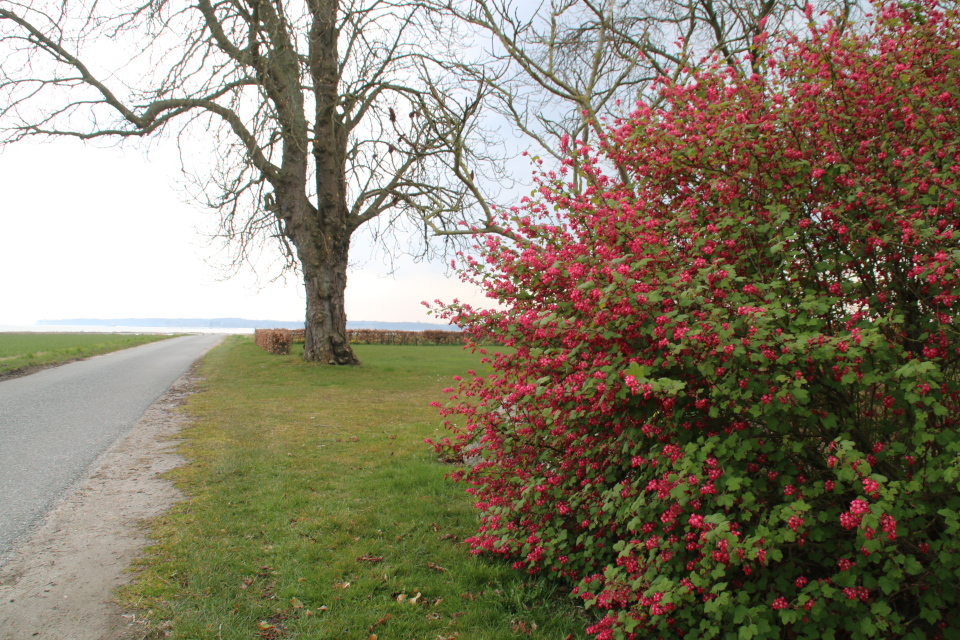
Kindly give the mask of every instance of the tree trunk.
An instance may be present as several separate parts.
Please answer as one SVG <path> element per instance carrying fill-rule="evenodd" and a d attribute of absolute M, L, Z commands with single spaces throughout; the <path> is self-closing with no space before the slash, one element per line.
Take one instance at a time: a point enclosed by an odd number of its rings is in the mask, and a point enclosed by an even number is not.
<path fill-rule="evenodd" d="M 321 198 L 320 207 L 313 207 L 302 193 L 302 189 L 298 184 L 291 192 L 291 200 L 298 204 L 291 217 L 293 223 L 287 234 L 295 246 L 303 271 L 306 302 L 304 360 L 336 365 L 361 364 L 350 347 L 346 329 L 345 292 L 347 281 L 348 254 L 352 229 L 345 222 L 346 204 L 342 198 Z"/>
<path fill-rule="evenodd" d="M 341 255 L 330 255 L 328 259 L 308 267 L 304 262 L 304 271 L 306 302 L 304 360 L 338 365 L 361 364 L 350 347 L 347 335 L 344 296 L 346 285 L 347 254 L 344 250 Z"/>
<path fill-rule="evenodd" d="M 303 268 L 307 298 L 305 360 L 340 365 L 359 363 L 350 346 L 346 331 L 346 318 L 344 298 L 350 237 L 354 229 L 348 221 L 349 211 L 346 202 L 346 162 L 348 131 L 338 110 L 341 101 L 338 91 L 340 72 L 336 19 L 339 0 L 311 0 L 308 4 L 313 18 L 310 33 L 308 58 L 315 102 L 314 136 L 311 142 L 315 165 L 317 208 L 307 206 L 307 221 L 294 231 L 295 241 Z"/>

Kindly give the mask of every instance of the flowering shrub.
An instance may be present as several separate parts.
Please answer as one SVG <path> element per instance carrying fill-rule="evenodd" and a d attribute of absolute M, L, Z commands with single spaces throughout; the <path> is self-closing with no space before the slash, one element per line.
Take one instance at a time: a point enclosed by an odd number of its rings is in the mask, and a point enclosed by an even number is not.
<path fill-rule="evenodd" d="M 762 73 L 743 79 L 716 63 L 677 86 L 663 83 L 664 109 L 644 107 L 609 128 L 599 149 L 572 148 L 562 171 L 541 173 L 536 197 L 502 215 L 523 242 L 486 238 L 464 272 L 504 305 L 500 311 L 453 304 L 442 312 L 476 336 L 516 348 L 488 356 L 494 373 L 462 380 L 444 412 L 466 418 L 458 437 L 435 444 L 454 451 L 480 443 L 484 460 L 456 476 L 469 483 L 483 517 L 471 549 L 512 558 L 517 568 L 558 573 L 576 583 L 574 592 L 602 615 L 588 631 L 598 638 L 958 638 L 960 601 L 960 342 L 957 323 L 960 268 L 960 113 L 960 31 L 956 12 L 927 3 L 878 6 L 868 32 L 856 34 L 812 21 L 808 39 L 756 40 Z"/>

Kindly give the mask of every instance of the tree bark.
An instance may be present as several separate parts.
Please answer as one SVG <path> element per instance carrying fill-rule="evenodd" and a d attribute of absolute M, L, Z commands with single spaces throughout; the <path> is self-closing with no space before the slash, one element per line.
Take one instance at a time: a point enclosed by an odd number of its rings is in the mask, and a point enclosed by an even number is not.
<path fill-rule="evenodd" d="M 340 256 L 332 256 L 318 265 L 304 270 L 306 298 L 306 310 L 304 360 L 338 365 L 361 364 L 351 349 L 347 335 L 344 296 L 346 285 L 347 254 L 345 250 Z"/>

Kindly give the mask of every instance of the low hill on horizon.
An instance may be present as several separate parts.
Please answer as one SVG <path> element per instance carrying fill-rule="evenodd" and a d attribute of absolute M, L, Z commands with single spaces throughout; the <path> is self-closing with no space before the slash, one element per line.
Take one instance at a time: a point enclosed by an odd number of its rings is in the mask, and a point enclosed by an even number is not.
<path fill-rule="evenodd" d="M 36 324 L 46 326 L 72 325 L 81 326 L 108 326 L 176 328 L 180 327 L 241 329 L 246 328 L 270 328 L 303 329 L 303 321 L 255 320 L 239 318 L 132 318 L 110 319 L 84 318 L 77 319 L 38 320 Z M 347 321 L 347 329 L 373 329 L 403 331 L 443 330 L 448 331 L 460 331 L 457 327 L 435 323 L 371 321 Z"/>

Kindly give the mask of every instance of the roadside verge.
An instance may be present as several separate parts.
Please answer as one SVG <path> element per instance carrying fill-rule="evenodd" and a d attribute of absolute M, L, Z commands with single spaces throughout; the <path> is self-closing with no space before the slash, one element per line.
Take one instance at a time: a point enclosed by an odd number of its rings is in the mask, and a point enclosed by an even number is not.
<path fill-rule="evenodd" d="M 87 476 L 70 490 L 37 530 L 12 553 L 0 570 L 0 640 L 24 640 L 33 637 L 49 640 L 125 640 L 144 637 L 144 630 L 135 614 L 122 610 L 113 603 L 113 590 L 132 579 L 127 567 L 149 542 L 139 523 L 162 513 L 178 500 L 181 494 L 162 475 L 184 461 L 175 451 L 178 442 L 171 439 L 189 419 L 177 409 L 196 388 L 196 363 L 150 407 L 128 433 L 103 454 Z"/>

